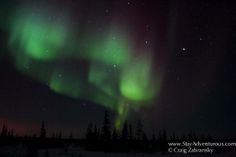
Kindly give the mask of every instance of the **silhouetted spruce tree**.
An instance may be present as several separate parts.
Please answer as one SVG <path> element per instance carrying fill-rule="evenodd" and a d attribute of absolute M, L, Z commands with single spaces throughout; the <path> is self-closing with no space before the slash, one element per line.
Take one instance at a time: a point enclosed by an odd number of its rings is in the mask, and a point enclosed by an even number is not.
<path fill-rule="evenodd" d="M 162 134 L 162 138 L 166 143 L 167 140 L 167 136 L 166 131 L 167 130 L 163 129 Z"/>
<path fill-rule="evenodd" d="M 164 130 L 163 128 L 163 130 L 159 130 L 158 137 L 158 139 L 161 143 L 164 139 L 165 141 L 166 135 L 166 134 Z"/>
<path fill-rule="evenodd" d="M 191 130 L 188 134 L 188 139 L 189 141 L 193 141 L 193 132 Z"/>
<path fill-rule="evenodd" d="M 151 141 L 152 139 L 152 141 L 156 141 L 156 137 L 155 133 L 152 133 Z"/>
<path fill-rule="evenodd" d="M 128 133 L 129 135 L 128 130 L 128 124 L 127 120 L 126 120 L 123 126 L 122 132 L 121 135 L 121 140 L 128 140 Z"/>
<path fill-rule="evenodd" d="M 176 140 L 176 136 L 174 132 L 173 131 L 172 137 L 171 135 L 170 140 L 175 141 Z"/>
<path fill-rule="evenodd" d="M 146 134 L 143 130 L 142 137 L 143 142 L 144 141 L 147 141 L 148 139 Z"/>
<path fill-rule="evenodd" d="M 99 131 L 95 123 L 93 131 L 93 138 L 94 140 L 98 140 L 100 135 L 99 136 Z"/>
<path fill-rule="evenodd" d="M 97 139 L 100 140 L 101 138 L 101 133 L 100 128 L 97 128 Z"/>
<path fill-rule="evenodd" d="M 205 141 L 206 139 L 204 134 L 202 134 L 200 138 L 201 141 Z"/>
<path fill-rule="evenodd" d="M 40 138 L 46 138 L 46 130 L 44 121 L 43 120 L 41 125 L 40 132 Z"/>
<path fill-rule="evenodd" d="M 129 140 L 133 140 L 134 138 L 134 136 L 132 124 L 129 124 L 129 130 L 128 134 L 129 132 L 128 138 Z"/>
<path fill-rule="evenodd" d="M 114 128 L 112 134 L 112 140 L 114 141 L 118 140 L 119 137 L 118 132 L 116 129 L 117 128 Z"/>
<path fill-rule="evenodd" d="M 9 132 L 9 136 L 12 137 L 14 137 L 14 130 L 12 128 Z"/>
<path fill-rule="evenodd" d="M 162 151 L 166 151 L 167 147 L 168 147 L 167 142 L 167 137 L 166 130 L 164 129 L 162 130 L 160 130 L 159 133 L 159 140 L 158 138 L 159 144 L 159 149 Z"/>
<path fill-rule="evenodd" d="M 86 131 L 86 139 L 88 140 L 92 140 L 93 138 L 93 125 L 94 124 L 90 123 L 89 124 Z"/>
<path fill-rule="evenodd" d="M 8 129 L 6 125 L 4 125 L 2 126 L 1 137 L 6 137 L 8 132 Z"/>
<path fill-rule="evenodd" d="M 157 139 L 156 138 L 156 134 L 153 132 L 151 136 L 151 140 L 150 143 L 151 141 L 151 146 L 150 147 L 151 151 L 156 151 L 158 148 Z"/>
<path fill-rule="evenodd" d="M 213 139 L 209 133 L 207 136 L 207 140 L 210 141 L 214 140 Z"/>
<path fill-rule="evenodd" d="M 143 130 L 143 126 L 141 120 L 138 120 L 136 130 L 136 134 L 135 132 L 136 136 L 136 140 L 141 140 L 142 138 Z"/>
<path fill-rule="evenodd" d="M 102 140 L 108 141 L 109 139 L 110 141 L 111 135 L 111 130 L 109 116 L 107 110 L 105 112 L 103 124 L 102 129 Z"/>
<path fill-rule="evenodd" d="M 193 140 L 195 141 L 199 140 L 199 138 L 194 131 L 192 135 L 193 135 Z"/>
<path fill-rule="evenodd" d="M 182 141 L 187 140 L 186 136 L 187 135 L 183 134 L 182 137 L 181 141 L 182 140 L 184 140 Z"/>

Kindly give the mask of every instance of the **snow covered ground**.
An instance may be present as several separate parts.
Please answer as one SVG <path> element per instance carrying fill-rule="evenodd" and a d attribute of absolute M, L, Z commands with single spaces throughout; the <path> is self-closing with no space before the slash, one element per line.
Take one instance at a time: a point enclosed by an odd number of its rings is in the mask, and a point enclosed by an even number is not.
<path fill-rule="evenodd" d="M 206 157 L 204 156 L 224 157 L 234 157 L 236 156 L 236 152 L 227 152 L 220 154 L 212 154 L 214 155 L 208 154 L 191 154 L 193 155 L 187 154 L 164 154 L 164 155 L 160 153 L 149 154 L 145 153 L 112 153 L 96 152 L 88 151 L 84 150 L 79 147 L 71 147 L 68 149 L 41 149 L 35 151 L 35 150 L 30 152 L 27 148 L 22 145 L 19 145 L 15 147 L 6 146 L 0 148 L 0 157 L 157 157 L 164 156 L 168 157 L 183 156 Z"/>

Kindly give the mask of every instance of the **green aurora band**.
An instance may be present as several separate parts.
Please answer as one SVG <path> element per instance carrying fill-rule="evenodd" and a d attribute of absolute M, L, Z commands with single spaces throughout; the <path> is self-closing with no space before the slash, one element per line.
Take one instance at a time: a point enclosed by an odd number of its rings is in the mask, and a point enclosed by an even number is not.
<path fill-rule="evenodd" d="M 154 99 L 158 92 L 160 87 L 160 78 L 155 78 L 151 75 L 153 69 L 151 55 L 143 53 L 136 55 L 132 41 L 122 29 L 113 26 L 105 32 L 105 36 L 101 34 L 95 35 L 92 33 L 82 33 L 78 34 L 74 33 L 68 24 L 66 19 L 59 18 L 59 14 L 53 13 L 55 18 L 53 20 L 47 18 L 50 13 L 40 12 L 33 14 L 29 11 L 28 12 L 21 11 L 13 16 L 10 31 L 9 46 L 11 50 L 11 55 L 18 70 L 49 86 L 54 92 L 75 98 L 85 99 L 113 110 L 117 111 L 118 115 L 115 125 L 119 129 L 131 110 L 138 111 L 143 104 L 148 104 Z"/>

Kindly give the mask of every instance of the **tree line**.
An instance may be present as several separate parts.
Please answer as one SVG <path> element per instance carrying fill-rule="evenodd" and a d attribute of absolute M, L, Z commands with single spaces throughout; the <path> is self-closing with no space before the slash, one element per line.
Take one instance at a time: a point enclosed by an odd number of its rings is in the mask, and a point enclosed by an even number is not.
<path fill-rule="evenodd" d="M 8 129 L 7 125 L 3 125 L 0 134 L 0 145 L 4 145 L 4 143 L 11 141 L 14 143 L 17 141 L 28 143 L 29 147 L 35 146 L 35 148 L 58 147 L 62 148 L 67 147 L 71 144 L 76 145 L 83 147 L 88 150 L 103 151 L 111 151 L 115 152 L 122 151 L 139 151 L 144 152 L 166 151 L 168 147 L 168 142 L 170 141 L 174 142 L 175 141 L 210 141 L 212 140 L 211 136 L 203 136 L 205 135 L 197 136 L 194 132 L 190 132 L 182 136 L 178 136 L 174 133 L 171 135 L 167 135 L 166 129 L 161 129 L 157 132 L 153 132 L 151 135 L 146 133 L 144 129 L 144 126 L 141 120 L 138 120 L 135 125 L 131 123 L 126 120 L 124 123 L 122 128 L 118 129 L 112 127 L 110 117 L 108 111 L 105 111 L 104 117 L 101 128 L 95 124 L 89 123 L 86 129 L 84 138 L 79 139 L 73 137 L 72 132 L 70 134 L 67 138 L 62 138 L 62 132 L 53 133 L 51 137 L 49 137 L 44 121 L 42 121 L 39 131 L 38 135 L 27 136 L 21 137 L 16 134 L 13 129 Z"/>
<path fill-rule="evenodd" d="M 107 111 L 105 111 L 105 113 L 103 123 L 101 128 L 98 128 L 96 124 L 90 123 L 87 128 L 86 131 L 86 135 L 85 135 L 87 140 L 100 140 L 104 141 L 115 140 L 147 140 L 147 136 L 143 128 L 143 124 L 142 124 L 141 120 L 138 120 L 136 125 L 135 127 L 130 123 L 126 120 L 124 123 L 123 127 L 120 129 L 118 129 L 114 127 L 112 129 L 111 124 L 109 117 L 109 115 Z"/>
<path fill-rule="evenodd" d="M 148 136 L 146 132 L 144 130 L 144 125 L 143 125 L 141 120 L 138 120 L 135 125 L 134 125 L 126 120 L 123 125 L 122 129 L 117 129 L 111 125 L 110 117 L 108 111 L 106 110 L 104 114 L 104 117 L 102 125 L 100 128 L 95 124 L 91 123 L 88 124 L 85 134 L 85 140 L 100 140 L 104 141 L 115 140 L 161 140 L 179 140 L 183 139 L 192 140 L 198 140 L 211 139 L 213 138 L 209 135 L 205 135 L 197 136 L 194 132 L 190 131 L 188 134 L 184 134 L 180 137 L 178 136 L 174 133 L 171 135 L 167 137 L 167 134 L 165 129 L 161 129 L 157 132 L 153 132 L 152 134 Z M 37 134 L 29 135 L 25 135 L 25 136 L 29 137 L 42 138 L 40 139 L 47 138 L 61 139 L 63 132 L 51 133 L 53 134 L 49 137 L 44 121 L 42 121 L 40 129 L 38 135 Z M 14 133 L 14 129 L 9 129 L 7 125 L 3 123 L 0 135 L 1 138 L 6 137 L 19 137 L 19 136 L 15 131 Z M 67 139 L 72 139 L 74 138 L 72 133 L 71 131 Z"/>

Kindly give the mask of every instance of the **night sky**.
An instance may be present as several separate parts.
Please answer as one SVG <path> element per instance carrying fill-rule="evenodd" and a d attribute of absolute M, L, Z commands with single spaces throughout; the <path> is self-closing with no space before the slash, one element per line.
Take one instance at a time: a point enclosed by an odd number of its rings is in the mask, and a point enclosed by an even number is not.
<path fill-rule="evenodd" d="M 63 131 L 66 136 L 71 131 L 80 137 L 90 121 L 101 125 L 105 109 L 110 112 L 114 126 L 120 128 L 125 119 L 134 122 L 141 119 L 147 131 L 152 132 L 158 129 L 164 128 L 170 133 L 175 132 L 180 135 L 190 131 L 202 134 L 209 134 L 213 136 L 236 137 L 236 100 L 235 96 L 236 80 L 235 62 L 236 18 L 235 1 L 209 1 L 205 0 L 191 1 L 171 0 L 80 0 L 76 1 L 68 0 L 29 1 L 3 0 L 0 4 L 0 106 L 0 125 L 6 124 L 20 134 L 29 134 L 38 133 L 41 121 L 45 121 L 49 133 L 58 130 Z"/>

